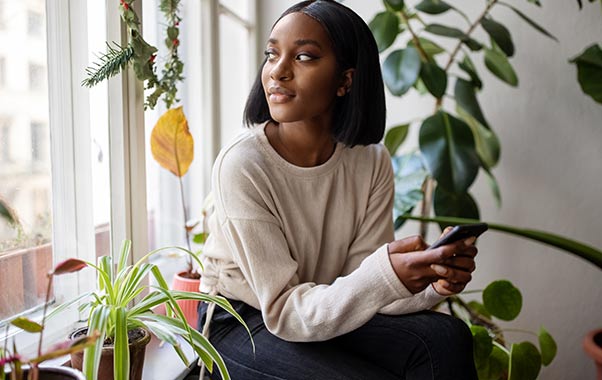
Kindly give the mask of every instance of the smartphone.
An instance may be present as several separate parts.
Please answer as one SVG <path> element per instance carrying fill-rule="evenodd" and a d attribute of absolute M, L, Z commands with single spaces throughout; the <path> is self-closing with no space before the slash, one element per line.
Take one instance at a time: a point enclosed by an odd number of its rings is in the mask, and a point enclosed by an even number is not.
<path fill-rule="evenodd" d="M 479 236 L 488 229 L 488 225 L 485 223 L 476 223 L 474 224 L 468 224 L 455 226 L 450 232 L 438 240 L 429 247 L 429 249 L 434 249 L 439 247 L 443 245 L 449 244 L 472 237 L 477 237 Z"/>

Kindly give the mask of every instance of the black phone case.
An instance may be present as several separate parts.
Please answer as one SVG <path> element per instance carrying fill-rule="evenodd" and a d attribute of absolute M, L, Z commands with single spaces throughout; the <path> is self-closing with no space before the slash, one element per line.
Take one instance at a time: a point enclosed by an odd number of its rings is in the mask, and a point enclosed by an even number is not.
<path fill-rule="evenodd" d="M 443 245 L 454 243 L 454 242 L 468 238 L 472 236 L 477 237 L 479 236 L 488 229 L 488 225 L 485 223 L 477 223 L 475 224 L 469 224 L 456 226 L 446 235 L 442 238 L 431 245 L 429 249 L 433 249 L 439 247 Z"/>

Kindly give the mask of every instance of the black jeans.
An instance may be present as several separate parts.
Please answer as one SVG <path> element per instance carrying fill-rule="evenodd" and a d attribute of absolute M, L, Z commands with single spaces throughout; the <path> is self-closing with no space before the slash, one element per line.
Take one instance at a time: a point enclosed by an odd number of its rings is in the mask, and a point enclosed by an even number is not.
<path fill-rule="evenodd" d="M 265 327 L 260 311 L 241 302 L 231 301 L 233 306 L 246 322 L 252 334 L 256 349 L 254 355 L 248 333 L 238 321 L 220 308 L 216 306 L 210 329 L 210 340 L 222 356 L 233 380 L 277 379 L 294 380 L 382 380 L 397 379 L 428 380 L 432 379 L 467 380 L 476 380 L 477 376 L 473 361 L 472 338 L 470 331 L 463 321 L 445 314 L 429 311 L 399 316 L 377 315 L 364 325 L 356 330 L 328 341 L 303 343 L 285 341 L 270 333 Z M 199 308 L 199 331 L 204 323 L 207 305 L 202 302 Z M 211 379 L 222 379 L 215 366 Z"/>

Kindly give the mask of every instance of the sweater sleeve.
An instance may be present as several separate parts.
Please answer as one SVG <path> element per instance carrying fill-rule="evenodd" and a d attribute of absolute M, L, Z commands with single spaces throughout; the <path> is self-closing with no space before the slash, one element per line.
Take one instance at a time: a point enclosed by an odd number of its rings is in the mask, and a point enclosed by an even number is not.
<path fill-rule="evenodd" d="M 374 248 L 394 240 L 394 232 L 392 220 L 392 211 L 394 200 L 394 176 L 390 157 L 387 152 L 383 150 L 378 168 L 375 172 L 374 182 L 365 217 L 350 248 L 348 257 L 343 273 L 351 273 L 373 252 Z M 429 286 L 423 291 L 412 296 L 395 300 L 379 310 L 379 313 L 393 315 L 407 314 L 428 309 L 445 298 L 437 293 Z M 405 285 L 395 276 L 396 286 L 405 290 Z"/>
<path fill-rule="evenodd" d="M 242 159 L 218 161 L 213 180 L 217 220 L 233 259 L 251 290 L 257 297 L 265 325 L 270 332 L 287 341 L 322 341 L 347 333 L 363 325 L 385 306 L 397 300 L 413 296 L 401 284 L 391 266 L 386 244 L 381 245 L 373 254 L 368 256 L 352 271 L 335 279 L 331 284 L 318 284 L 310 282 L 301 282 L 297 273 L 298 266 L 291 253 L 277 217 L 270 208 L 269 191 L 265 191 L 261 176 L 250 167 L 248 157 L 244 163 Z"/>

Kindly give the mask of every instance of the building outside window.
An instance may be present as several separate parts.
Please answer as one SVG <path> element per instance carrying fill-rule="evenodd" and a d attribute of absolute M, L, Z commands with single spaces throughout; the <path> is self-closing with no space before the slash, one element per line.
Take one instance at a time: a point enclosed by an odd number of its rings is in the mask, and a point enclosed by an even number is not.
<path fill-rule="evenodd" d="M 6 58 L 4 57 L 0 57 L 0 88 L 2 88 L 6 86 Z"/>
<path fill-rule="evenodd" d="M 36 11 L 29 10 L 27 13 L 27 27 L 28 35 L 34 37 L 43 37 L 44 19 L 44 15 Z"/>

